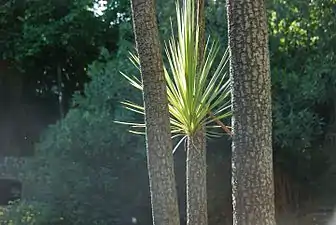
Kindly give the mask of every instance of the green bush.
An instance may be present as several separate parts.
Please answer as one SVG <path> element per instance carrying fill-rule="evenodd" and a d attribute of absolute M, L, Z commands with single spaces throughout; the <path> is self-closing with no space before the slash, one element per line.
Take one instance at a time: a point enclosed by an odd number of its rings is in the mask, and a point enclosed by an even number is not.
<path fill-rule="evenodd" d="M 119 48 L 119 52 L 112 56 L 105 50 L 102 51 L 101 57 L 90 66 L 88 72 L 92 81 L 85 86 L 84 96 L 78 94 L 74 96 L 73 107 L 68 113 L 65 118 L 49 128 L 44 134 L 36 147 L 36 155 L 26 166 L 23 179 L 26 186 L 25 195 L 29 198 L 45 204 L 47 208 L 55 212 L 49 220 L 56 220 L 60 214 L 70 225 L 83 224 L 98 225 L 113 224 L 124 224 L 123 220 L 136 216 L 132 214 L 136 208 L 141 206 L 143 201 L 148 206 L 148 184 L 143 137 L 130 135 L 126 126 L 116 124 L 114 120 L 126 120 L 134 115 L 122 109 L 119 102 L 126 97 L 138 100 L 142 97 L 137 94 L 132 97 L 132 92 L 126 80 L 119 74 L 120 70 L 132 72 L 133 67 L 129 63 L 127 59 L 128 54 L 126 50 L 129 46 L 125 43 Z"/>
<path fill-rule="evenodd" d="M 58 215 L 55 215 L 55 212 L 50 209 L 47 204 L 38 202 L 18 201 L 0 209 L 0 220 L 2 225 L 58 225 L 65 224 L 64 218 Z"/>

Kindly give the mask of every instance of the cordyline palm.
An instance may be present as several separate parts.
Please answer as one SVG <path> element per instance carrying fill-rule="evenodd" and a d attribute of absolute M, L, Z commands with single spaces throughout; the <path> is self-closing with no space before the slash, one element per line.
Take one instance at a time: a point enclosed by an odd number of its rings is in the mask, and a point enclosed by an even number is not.
<path fill-rule="evenodd" d="M 174 152 L 180 143 L 184 140 L 188 141 L 187 152 L 198 149 L 204 156 L 201 160 L 194 156 L 187 157 L 187 198 L 196 198 L 197 202 L 197 196 L 188 196 L 188 187 L 192 189 L 195 187 L 195 193 L 197 194 L 197 187 L 203 186 L 206 193 L 206 179 L 205 144 L 193 139 L 203 133 L 209 137 L 213 137 L 220 136 L 222 132 L 215 131 L 220 127 L 226 132 L 230 134 L 229 129 L 220 121 L 230 116 L 231 112 L 230 95 L 231 91 L 228 76 L 228 66 L 229 54 L 227 49 L 219 62 L 220 63 L 214 66 L 215 60 L 219 52 L 219 46 L 217 42 L 210 43 L 208 39 L 203 52 L 205 52 L 204 56 L 199 61 L 199 27 L 195 19 L 194 10 L 195 5 L 194 0 L 190 1 L 186 1 L 181 9 L 178 2 L 176 3 L 177 19 L 177 38 L 173 35 L 165 46 L 165 51 L 168 63 L 164 69 L 167 86 L 172 138 L 180 137 L 181 139 L 174 149 Z M 197 205 L 202 203 L 194 203 L 195 215 L 190 215 L 196 219 L 188 218 L 188 224 L 202 224 L 206 225 L 207 221 L 198 218 L 206 208 Z M 126 108 L 144 115 L 144 107 L 127 101 L 123 103 Z M 142 90 L 142 82 L 135 76 L 122 75 L 137 89 Z M 146 125 L 137 123 L 124 123 L 132 126 L 132 132 L 141 133 L 138 129 L 143 129 Z M 201 178 L 190 179 L 193 184 L 188 185 L 188 169 L 190 169 L 190 174 L 202 174 Z M 131 54 L 130 59 L 137 68 L 139 68 L 139 61 L 137 55 Z M 189 210 L 191 206 L 187 205 L 187 215 Z M 194 170 L 204 170 L 200 173 Z M 198 181 L 203 183 L 197 184 Z M 206 194 L 202 198 L 206 198 Z M 204 165 L 197 165 L 200 163 Z"/>
<path fill-rule="evenodd" d="M 206 54 L 201 66 L 197 67 L 198 57 L 198 26 L 194 26 L 194 14 L 189 5 L 194 1 L 187 1 L 189 3 L 180 11 L 178 2 L 176 3 L 177 13 L 178 35 L 177 42 L 173 34 L 165 48 L 166 55 L 168 59 L 168 67 L 164 67 L 167 84 L 167 92 L 168 96 L 171 126 L 173 138 L 180 137 L 184 140 L 189 136 L 193 135 L 205 125 L 207 129 L 206 133 L 208 137 L 217 137 L 222 135 L 214 130 L 213 128 L 221 127 L 227 133 L 231 134 L 228 128 L 220 121 L 231 116 L 230 94 L 231 92 L 228 74 L 228 66 L 229 54 L 227 49 L 218 65 L 214 65 L 215 60 L 219 52 L 219 46 L 217 42 L 210 44 L 208 39 L 205 49 Z M 140 114 L 144 114 L 144 107 L 129 101 L 126 101 L 121 103 L 128 109 Z M 135 76 L 131 76 L 121 73 L 130 83 L 134 87 L 142 91 L 142 82 Z M 122 124 L 131 125 L 134 129 L 130 132 L 142 134 L 144 133 L 137 128 L 143 129 L 146 125 L 142 123 L 122 122 L 117 122 Z M 130 59 L 134 65 L 140 70 L 138 57 L 130 52 Z M 217 126 L 213 125 L 215 121 Z"/>

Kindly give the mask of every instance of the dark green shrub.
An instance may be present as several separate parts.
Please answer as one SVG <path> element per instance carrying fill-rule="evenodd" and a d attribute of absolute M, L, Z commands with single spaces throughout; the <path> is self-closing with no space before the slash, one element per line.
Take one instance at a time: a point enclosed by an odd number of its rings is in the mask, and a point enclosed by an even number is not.
<path fill-rule="evenodd" d="M 54 211 L 45 203 L 38 202 L 18 201 L 19 202 L 14 202 L 8 206 L 0 209 L 0 220 L 2 225 L 59 225 L 63 225 L 67 223 L 64 220 L 61 215 L 56 215 Z"/>
<path fill-rule="evenodd" d="M 36 154 L 34 159 L 26 165 L 24 177 L 26 188 L 26 196 L 39 202 L 44 203 L 58 215 L 62 215 L 64 219 L 73 225 L 78 224 L 102 225 L 109 224 L 124 224 L 123 220 L 128 219 L 135 215 L 135 209 L 141 206 L 143 200 L 147 205 L 148 197 L 147 175 L 143 137 L 128 134 L 126 126 L 116 124 L 114 120 L 122 120 L 134 116 L 120 107 L 119 101 L 126 97 L 135 99 L 142 96 L 132 96 L 132 92 L 127 83 L 118 72 L 133 69 L 127 59 L 127 45 L 122 46 L 117 54 L 112 56 L 105 50 L 102 51 L 101 57 L 90 66 L 88 72 L 92 81 L 85 86 L 84 96 L 75 95 L 72 108 L 63 120 L 52 126 L 46 131 L 36 149 Z"/>

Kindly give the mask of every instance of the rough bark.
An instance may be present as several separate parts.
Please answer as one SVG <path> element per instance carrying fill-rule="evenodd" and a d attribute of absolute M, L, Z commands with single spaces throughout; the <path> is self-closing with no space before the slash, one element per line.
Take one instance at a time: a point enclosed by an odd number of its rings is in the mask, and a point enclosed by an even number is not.
<path fill-rule="evenodd" d="M 131 0 L 132 6 L 133 22 L 137 49 L 140 61 L 140 66 L 143 85 L 143 96 L 145 108 L 146 138 L 147 158 L 152 208 L 153 224 L 158 225 L 180 225 L 179 220 L 177 198 L 173 162 L 172 148 L 169 117 L 165 78 L 164 77 L 163 65 L 158 34 L 158 30 L 155 13 L 155 5 L 153 0 Z"/>
<path fill-rule="evenodd" d="M 199 57 L 199 62 L 200 60 L 200 63 L 204 56 L 205 38 L 205 15 L 204 4 L 204 0 L 196 0 L 196 15 L 197 23 L 199 27 L 199 53 L 198 51 Z"/>
<path fill-rule="evenodd" d="M 275 225 L 274 193 L 272 151 L 272 128 L 271 105 L 271 91 L 268 40 L 268 36 L 265 4 L 264 0 L 227 0 L 227 8 L 229 29 L 229 43 L 231 54 L 230 72 L 232 81 L 232 108 L 233 112 L 232 125 L 233 129 L 232 148 L 232 187 L 233 209 L 233 225 Z"/>
<path fill-rule="evenodd" d="M 205 127 L 198 132 L 194 135 L 188 138 L 187 150 L 186 169 L 186 184 L 187 212 L 187 225 L 208 225 L 207 199 L 207 177 L 206 166 L 207 168 L 206 159 L 206 146 Z M 197 65 L 201 66 L 201 63 L 204 56 L 205 36 L 205 27 L 204 4 L 204 0 L 195 0 L 195 12 L 197 25 L 199 26 L 199 44 L 198 48 L 199 60 L 198 58 L 199 64 Z"/>
<path fill-rule="evenodd" d="M 199 130 L 194 136 L 188 137 L 187 144 L 186 178 L 187 206 L 187 225 L 208 225 L 207 204 L 207 179 L 206 148 L 206 141 L 205 134 L 204 130 Z"/>

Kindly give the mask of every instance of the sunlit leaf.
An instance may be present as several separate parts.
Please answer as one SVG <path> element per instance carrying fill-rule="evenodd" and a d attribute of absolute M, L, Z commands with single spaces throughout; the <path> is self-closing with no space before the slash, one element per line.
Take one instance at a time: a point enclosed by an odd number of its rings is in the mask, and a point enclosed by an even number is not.
<path fill-rule="evenodd" d="M 225 133 L 222 128 L 229 130 L 220 120 L 231 117 L 231 104 L 230 100 L 231 90 L 228 70 L 229 54 L 228 48 L 221 57 L 219 64 L 215 64 L 216 60 L 219 55 L 220 49 L 218 42 L 208 39 L 204 48 L 204 55 L 202 64 L 198 65 L 199 39 L 199 28 L 197 24 L 195 27 L 194 1 L 188 1 L 180 8 L 178 0 L 176 4 L 177 18 L 177 39 L 173 33 L 170 39 L 165 44 L 165 53 L 168 61 L 164 68 L 167 87 L 171 127 L 173 138 L 182 137 L 174 149 L 175 150 L 187 136 L 190 136 L 204 127 L 206 127 L 206 136 L 210 138 L 215 137 L 220 137 Z M 144 115 L 144 108 L 136 104 L 128 102 L 121 103 L 128 109 Z M 134 76 L 129 76 L 122 74 L 135 88 L 142 90 L 142 82 Z M 139 69 L 139 58 L 134 54 L 130 53 L 130 59 L 135 66 Z M 146 126 L 142 124 L 143 129 Z M 132 127 L 136 126 L 131 123 Z M 141 127 L 137 124 L 137 128 Z"/>

